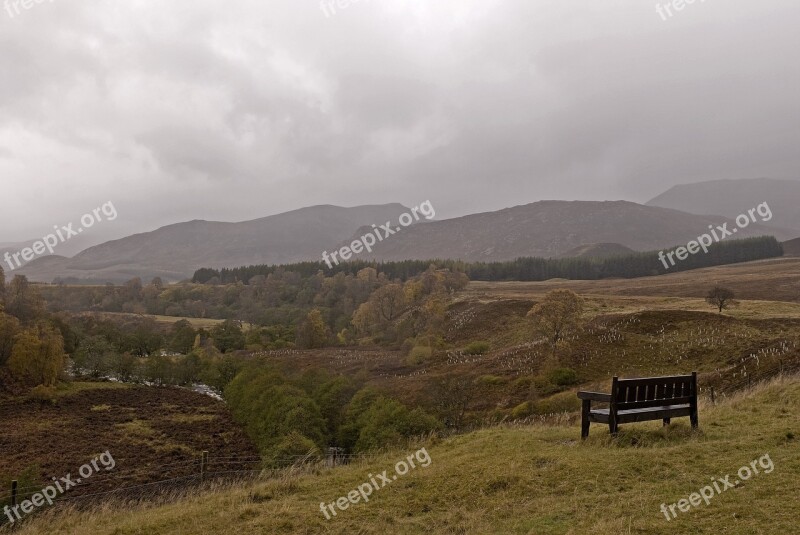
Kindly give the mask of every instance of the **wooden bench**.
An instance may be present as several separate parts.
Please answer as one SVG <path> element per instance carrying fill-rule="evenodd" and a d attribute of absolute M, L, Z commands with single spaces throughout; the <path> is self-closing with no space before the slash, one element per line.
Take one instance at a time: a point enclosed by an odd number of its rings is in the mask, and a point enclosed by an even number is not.
<path fill-rule="evenodd" d="M 614 376 L 610 394 L 591 392 L 578 392 L 578 396 L 582 401 L 582 425 L 581 436 L 584 440 L 588 435 L 591 422 L 608 424 L 611 434 L 616 436 L 620 424 L 656 420 L 662 420 L 665 426 L 670 423 L 671 418 L 686 416 L 690 417 L 692 428 L 698 428 L 697 373 L 693 371 L 692 375 L 630 379 L 620 379 Z M 592 409 L 592 401 L 609 404 L 609 409 Z"/>

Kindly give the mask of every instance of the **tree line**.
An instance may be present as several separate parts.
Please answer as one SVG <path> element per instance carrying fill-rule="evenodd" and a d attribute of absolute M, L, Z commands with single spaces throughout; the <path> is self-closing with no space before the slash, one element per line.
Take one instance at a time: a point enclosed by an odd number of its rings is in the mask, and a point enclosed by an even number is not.
<path fill-rule="evenodd" d="M 470 280 L 489 281 L 543 281 L 556 278 L 572 280 L 597 280 L 607 278 L 635 278 L 784 256 L 782 244 L 771 235 L 737 240 L 720 242 L 710 245 L 708 253 L 691 255 L 686 259 L 667 269 L 659 259 L 659 251 L 642 252 L 598 258 L 585 257 L 557 258 L 523 257 L 509 261 L 487 262 L 467 262 L 456 260 L 412 260 L 381 262 L 358 260 L 341 263 L 329 269 L 325 263 L 307 262 L 279 266 L 271 265 L 257 265 L 234 268 L 217 269 L 204 268 L 197 270 L 192 279 L 194 283 L 211 285 L 240 283 L 247 284 L 283 270 L 309 276 L 320 271 L 327 276 L 339 274 L 352 275 L 365 268 L 375 269 L 390 278 L 405 281 L 420 275 L 432 265 L 456 273 L 464 273 Z"/>
<path fill-rule="evenodd" d="M 285 347 L 315 348 L 333 345 L 346 345 L 360 338 L 372 336 L 390 342 L 420 335 L 432 330 L 442 321 L 447 297 L 467 286 L 468 280 L 465 274 L 428 266 L 423 272 L 404 281 L 370 267 L 362 269 L 353 274 L 338 273 L 328 276 L 319 270 L 309 275 L 287 269 L 278 269 L 266 276 L 256 275 L 246 284 L 204 285 L 188 283 L 166 286 L 157 278 L 145 286 L 138 277 L 121 286 L 108 285 L 100 287 L 50 285 L 39 288 L 51 311 L 85 311 L 160 315 L 195 318 L 229 319 L 257 326 L 256 332 L 249 330 L 245 341 L 236 349 L 279 349 Z M 400 329 L 391 329 L 391 324 L 402 315 Z"/>

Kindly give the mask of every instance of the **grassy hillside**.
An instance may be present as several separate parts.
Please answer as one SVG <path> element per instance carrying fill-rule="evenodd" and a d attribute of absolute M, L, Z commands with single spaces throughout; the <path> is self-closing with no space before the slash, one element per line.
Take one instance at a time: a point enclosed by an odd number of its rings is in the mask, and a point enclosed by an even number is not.
<path fill-rule="evenodd" d="M 725 266 L 720 266 L 664 275 L 634 279 L 612 279 L 596 281 L 578 281 L 556 280 L 541 282 L 471 282 L 468 290 L 474 295 L 493 298 L 529 298 L 536 295 L 542 295 L 554 289 L 568 288 L 582 295 L 590 294 L 597 295 L 677 297 L 703 298 L 714 285 L 723 285 L 735 291 L 739 299 L 771 301 L 800 302 L 800 258 L 778 258 Z"/>
<path fill-rule="evenodd" d="M 800 501 L 800 459 L 796 435 L 800 427 L 800 378 L 781 379 L 713 407 L 701 405 L 699 432 L 692 433 L 683 418 L 664 430 L 655 422 L 626 426 L 616 441 L 600 426 L 593 426 L 589 441 L 579 442 L 579 428 L 574 423 L 493 428 L 441 441 L 428 441 L 343 468 L 324 469 L 318 474 L 301 474 L 196 496 L 170 505 L 121 510 L 110 504 L 95 512 L 75 512 L 56 517 L 42 516 L 16 533 L 23 535 L 44 533 L 79 535 L 268 533 L 273 534 L 421 534 L 645 534 L 704 533 L 749 534 L 794 533 Z M 373 494 L 368 503 L 357 503 L 328 521 L 320 512 L 320 502 L 332 502 L 368 480 L 369 475 L 392 470 L 395 463 L 422 446 L 433 460 L 428 468 L 419 467 Z M 737 471 L 758 458 L 765 461 L 756 475 L 667 522 L 660 504 L 673 504 L 708 485 L 713 480 L 731 474 L 730 482 L 738 480 Z"/>
<path fill-rule="evenodd" d="M 585 325 L 558 354 L 560 365 L 576 370 L 579 385 L 602 384 L 615 374 L 624 377 L 678 374 L 698 370 L 704 395 L 710 385 L 720 394 L 730 386 L 783 364 L 787 368 L 800 365 L 800 304 L 769 301 L 746 301 L 722 315 L 712 311 L 703 299 L 601 295 L 586 295 Z M 287 350 L 265 352 L 270 360 L 281 363 L 290 374 L 324 367 L 333 373 L 360 377 L 407 403 L 423 405 L 432 410 L 448 395 L 436 387 L 442 381 L 452 377 L 470 382 L 472 394 L 467 400 L 469 420 L 511 418 L 514 408 L 533 401 L 533 414 L 576 408 L 578 403 L 567 387 L 557 388 L 547 382 L 549 347 L 531 342 L 535 338 L 525 314 L 543 294 L 519 283 L 524 289 L 511 298 L 472 291 L 450 306 L 442 333 L 450 349 L 439 350 L 420 362 L 410 360 L 406 352 L 381 349 L 348 348 L 305 351 Z M 487 341 L 490 349 L 483 355 L 467 355 L 463 349 L 474 341 Z M 506 283 L 494 283 L 490 287 L 502 292 Z M 562 390 L 568 390 L 547 402 L 547 397 Z"/>

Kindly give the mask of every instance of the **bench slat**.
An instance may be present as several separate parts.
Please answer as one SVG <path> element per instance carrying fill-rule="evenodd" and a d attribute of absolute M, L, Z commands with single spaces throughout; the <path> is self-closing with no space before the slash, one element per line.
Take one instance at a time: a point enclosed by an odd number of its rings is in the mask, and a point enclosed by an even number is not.
<path fill-rule="evenodd" d="M 693 399 L 690 395 L 684 397 L 663 399 L 659 399 L 643 401 L 628 402 L 624 403 L 619 402 L 615 405 L 619 411 L 662 406 L 667 405 L 679 405 L 690 404 Z"/>
<path fill-rule="evenodd" d="M 635 410 L 618 413 L 617 417 L 618 423 L 627 423 L 647 421 L 669 418 L 686 416 L 690 416 L 691 412 L 691 407 L 687 406 L 674 406 L 670 408 L 654 408 L 646 410 Z"/>
<path fill-rule="evenodd" d="M 680 405 L 663 405 L 646 408 L 618 411 L 617 416 L 619 423 L 625 423 L 654 420 L 673 417 L 688 416 L 692 408 L 687 404 Z M 590 420 L 599 423 L 608 423 L 609 413 L 609 409 L 597 409 L 590 412 Z"/>
<path fill-rule="evenodd" d="M 669 399 L 686 397 L 692 395 L 693 385 L 692 380 L 686 381 L 682 377 L 677 380 L 669 381 L 670 380 L 663 381 L 659 379 L 658 382 L 649 381 L 645 383 L 637 382 L 632 384 L 627 380 L 618 382 L 617 391 L 615 398 L 618 403 L 630 403 L 642 401 L 651 401 L 657 399 Z"/>
<path fill-rule="evenodd" d="M 646 378 L 617 379 L 620 385 L 636 383 L 637 384 L 664 384 L 678 381 L 691 382 L 693 375 L 682 375 L 680 376 L 670 376 Z"/>

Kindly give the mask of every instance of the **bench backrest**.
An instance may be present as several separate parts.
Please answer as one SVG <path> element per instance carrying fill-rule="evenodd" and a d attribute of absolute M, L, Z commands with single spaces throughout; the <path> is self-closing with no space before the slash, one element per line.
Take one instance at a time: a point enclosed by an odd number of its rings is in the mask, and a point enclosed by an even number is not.
<path fill-rule="evenodd" d="M 697 393 L 697 376 L 696 372 L 691 375 L 674 376 L 650 378 L 626 379 L 613 378 L 611 395 L 613 403 L 618 410 L 653 407 L 665 405 L 691 404 L 696 403 Z"/>

